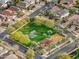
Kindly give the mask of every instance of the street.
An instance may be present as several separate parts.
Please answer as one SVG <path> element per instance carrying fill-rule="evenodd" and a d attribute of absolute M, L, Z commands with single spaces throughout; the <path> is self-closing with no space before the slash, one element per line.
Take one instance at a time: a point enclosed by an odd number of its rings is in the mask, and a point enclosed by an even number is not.
<path fill-rule="evenodd" d="M 37 15 L 42 11 L 45 11 L 49 9 L 55 5 L 53 3 L 49 3 L 43 6 L 42 7 L 31 14 L 28 16 L 32 18 L 33 17 Z"/>
<path fill-rule="evenodd" d="M 17 45 L 19 48 L 18 50 L 24 53 L 26 52 L 27 48 L 26 48 L 20 44 L 17 44 L 14 40 L 13 42 L 10 38 L 9 40 L 7 37 L 2 41 L 4 41 L 10 45 L 11 46 Z"/>
<path fill-rule="evenodd" d="M 67 52 L 67 53 L 74 49 L 76 45 L 75 41 L 74 43 L 73 41 L 72 43 L 62 48 L 58 51 L 46 58 L 47 59 L 56 59 L 57 55 L 60 53 Z"/>

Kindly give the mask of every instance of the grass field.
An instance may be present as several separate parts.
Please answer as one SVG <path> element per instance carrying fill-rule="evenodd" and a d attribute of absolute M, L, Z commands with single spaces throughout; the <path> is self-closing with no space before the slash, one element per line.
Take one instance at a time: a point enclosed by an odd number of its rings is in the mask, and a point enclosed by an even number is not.
<path fill-rule="evenodd" d="M 79 47 L 74 53 L 73 51 L 74 55 L 73 53 L 73 59 L 79 59 Z"/>
<path fill-rule="evenodd" d="M 43 25 L 38 25 L 32 22 L 29 23 L 20 29 L 19 31 L 23 32 L 25 35 L 28 34 L 30 36 L 31 40 L 38 42 L 42 41 L 44 39 L 49 37 L 54 34 L 58 33 L 58 30 L 54 28 L 52 28 L 52 29 L 47 27 Z M 31 32 L 35 32 L 35 34 L 31 34 Z"/>

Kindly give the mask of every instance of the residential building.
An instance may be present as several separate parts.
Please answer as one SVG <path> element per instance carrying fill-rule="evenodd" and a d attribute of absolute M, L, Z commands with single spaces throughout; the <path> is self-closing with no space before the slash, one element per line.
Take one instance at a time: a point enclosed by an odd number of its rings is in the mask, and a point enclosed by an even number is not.
<path fill-rule="evenodd" d="M 11 47 L 6 43 L 5 42 L 1 42 L 0 45 L 0 59 L 26 59 L 23 53 L 19 52 L 20 51 L 15 51 L 15 49 Z"/>
<path fill-rule="evenodd" d="M 8 10 L 4 10 L 3 12 L 3 16 L 4 14 L 9 20 L 10 18 L 10 20 L 15 18 L 16 16 L 13 12 L 7 9 Z"/>
<path fill-rule="evenodd" d="M 62 4 L 66 7 L 68 8 L 69 7 L 75 6 L 73 5 L 76 4 L 76 0 L 60 0 L 60 4 Z"/>
<path fill-rule="evenodd" d="M 22 0 L 24 1 L 20 1 L 18 4 L 18 6 L 22 8 L 26 8 L 30 6 L 30 5 L 34 6 L 32 5 L 36 5 L 35 4 L 40 2 L 40 0 Z"/>
<path fill-rule="evenodd" d="M 7 4 L 0 2 L 0 10 L 1 10 L 7 7 Z"/>
<path fill-rule="evenodd" d="M 0 13 L 0 25 L 4 22 L 5 18 L 5 15 L 1 15 Z"/>
<path fill-rule="evenodd" d="M 59 0 L 52 0 L 50 1 L 56 4 L 58 4 Z"/>
<path fill-rule="evenodd" d="M 31 4 L 26 0 L 22 1 L 21 1 L 16 5 L 21 8 L 26 8 Z"/>
<path fill-rule="evenodd" d="M 65 17 L 69 16 L 70 13 L 69 12 L 67 9 L 63 9 L 58 7 L 59 6 L 54 6 L 51 10 L 51 12 L 56 18 L 61 19 L 65 18 Z"/>
<path fill-rule="evenodd" d="M 10 55 L 3 59 L 18 59 L 18 57 L 16 55 L 12 54 Z"/>
<path fill-rule="evenodd" d="M 73 15 L 72 16 L 68 18 L 69 23 L 70 22 L 67 26 L 66 29 L 71 32 L 76 36 L 79 37 L 79 15 L 75 15 L 77 14 Z"/>
<path fill-rule="evenodd" d="M 5 3 L 6 3 L 12 0 L 0 0 L 0 2 Z"/>
<path fill-rule="evenodd" d="M 52 11 L 55 12 L 59 11 L 61 9 L 57 6 L 53 6 L 55 7 L 52 7 Z"/>
<path fill-rule="evenodd" d="M 18 14 L 16 13 L 21 11 L 20 8 L 19 8 L 15 6 L 11 6 L 7 9 L 13 12 L 14 14 Z"/>
<path fill-rule="evenodd" d="M 14 19 L 17 17 L 16 14 L 14 14 L 11 10 L 7 9 L 6 10 L 2 10 L 4 11 L 0 10 L 0 24 L 6 24 L 4 25 L 11 24 L 12 24 L 16 21 Z"/>
<path fill-rule="evenodd" d="M 60 19 L 64 18 L 68 16 L 70 15 L 68 14 L 70 14 L 68 10 L 64 9 L 62 9 L 58 11 L 57 14 Z"/>

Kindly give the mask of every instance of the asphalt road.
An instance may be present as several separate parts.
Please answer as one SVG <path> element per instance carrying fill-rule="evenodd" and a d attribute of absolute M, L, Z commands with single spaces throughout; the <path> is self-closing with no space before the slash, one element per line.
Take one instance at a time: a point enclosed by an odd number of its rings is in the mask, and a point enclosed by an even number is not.
<path fill-rule="evenodd" d="M 72 42 L 74 43 L 72 43 L 69 45 L 65 47 L 64 47 L 58 51 L 46 58 L 47 59 L 55 59 L 58 54 L 58 53 L 65 52 L 69 52 L 74 48 L 76 43 Z M 18 45 L 19 47 L 19 51 L 23 52 L 24 54 L 25 52 L 25 51 L 28 49 L 22 46 L 23 45 L 18 44 L 15 42 L 7 38 L 6 37 L 3 41 L 7 42 L 9 45 L 13 46 L 14 45 Z M 7 34 L 5 30 L 3 33 L 0 33 L 0 38 L 2 38 Z M 39 54 L 36 54 L 36 55 L 35 59 L 42 59 Z M 70 32 L 65 32 L 68 34 Z M 61 29 L 62 29 L 62 28 L 61 27 Z"/>
<path fill-rule="evenodd" d="M 0 33 L 0 37 L 1 39 L 7 34 L 6 29 L 4 32 Z"/>
<path fill-rule="evenodd" d="M 46 58 L 47 59 L 55 59 L 58 54 L 62 52 L 69 52 L 74 48 L 76 43 L 72 42 L 74 43 L 71 43 L 71 44 L 67 46 L 62 48 L 58 51 Z M 35 12 L 28 16 L 33 17 L 39 14 L 41 12 L 39 11 L 44 11 L 50 9 L 52 4 L 50 3 L 46 5 L 45 5 L 39 9 L 35 11 Z M 17 42 L 12 41 L 9 39 L 5 38 L 4 41 L 8 43 L 12 46 L 16 44 L 19 45 L 19 50 L 24 53 L 25 52 L 27 48 L 26 48 L 21 45 L 16 43 Z M 0 38 L 3 38 L 7 33 L 5 31 L 2 33 L 0 33 Z M 40 54 L 37 54 L 36 59 L 43 59 L 38 55 Z M 49 8 L 49 6 L 50 6 L 50 7 Z"/>
<path fill-rule="evenodd" d="M 43 6 L 42 7 L 31 14 L 28 16 L 33 17 L 37 15 L 42 11 L 45 11 L 51 8 L 51 6 L 52 8 L 54 4 L 53 3 L 49 3 Z"/>
<path fill-rule="evenodd" d="M 39 14 L 41 12 L 39 11 L 44 11 L 49 9 L 49 7 L 50 9 L 53 4 L 51 3 L 47 3 L 49 4 L 45 5 L 39 9 L 35 11 L 35 12 L 28 16 L 33 17 Z M 24 53 L 25 52 L 27 48 L 23 47 L 22 45 L 18 44 L 15 42 L 7 38 L 3 39 L 2 40 L 6 42 L 10 45 L 12 46 L 16 44 L 17 45 L 19 46 L 19 50 Z M 0 33 L 0 38 L 2 38 L 7 35 L 7 31 L 3 31 L 5 32 Z"/>
<path fill-rule="evenodd" d="M 10 46 L 12 46 L 16 45 L 20 48 L 18 50 L 24 53 L 26 52 L 27 48 L 21 45 L 22 44 L 17 44 L 16 42 L 11 40 L 12 39 L 8 39 L 7 36 L 3 41 L 7 42 Z"/>
<path fill-rule="evenodd" d="M 69 45 L 62 48 L 58 51 L 46 58 L 47 59 L 56 59 L 57 55 L 60 53 L 67 52 L 67 53 L 74 49 L 76 45 L 76 43 L 74 42 L 70 44 Z"/>

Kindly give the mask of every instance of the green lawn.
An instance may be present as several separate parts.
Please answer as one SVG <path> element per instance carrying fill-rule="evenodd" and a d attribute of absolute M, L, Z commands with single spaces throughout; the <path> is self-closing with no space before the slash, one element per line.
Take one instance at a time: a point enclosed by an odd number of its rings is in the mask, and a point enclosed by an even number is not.
<path fill-rule="evenodd" d="M 79 49 L 78 49 L 74 52 L 75 54 L 73 55 L 73 59 L 79 59 Z"/>
<path fill-rule="evenodd" d="M 47 38 L 54 34 L 60 32 L 58 30 L 54 28 L 52 29 L 47 27 L 43 25 L 38 25 L 34 23 L 31 22 L 29 23 L 19 30 L 20 31 L 22 31 L 25 35 L 28 34 L 30 36 L 31 40 L 38 42 L 44 40 L 42 39 Z M 31 35 L 31 32 L 35 32 L 34 36 L 32 33 Z"/>

